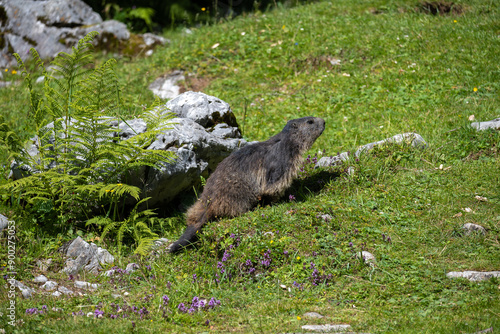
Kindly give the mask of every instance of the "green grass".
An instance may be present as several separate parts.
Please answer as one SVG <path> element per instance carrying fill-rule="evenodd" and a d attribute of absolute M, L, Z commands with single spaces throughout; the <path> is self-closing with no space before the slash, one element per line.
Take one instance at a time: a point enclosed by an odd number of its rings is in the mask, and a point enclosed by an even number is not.
<path fill-rule="evenodd" d="M 377 333 L 471 333 L 488 328 L 500 330 L 500 281 L 496 279 L 478 283 L 445 277 L 448 271 L 481 270 L 500 270 L 500 132 L 490 131 L 478 133 L 469 128 L 469 115 L 482 122 L 500 116 L 500 69 L 498 63 L 500 6 L 494 1 L 461 1 L 463 14 L 435 16 L 417 11 L 418 1 L 324 1 L 289 9 L 249 15 L 213 26 L 193 28 L 190 35 L 177 30 L 166 35 L 173 42 L 145 59 L 120 58 L 117 73 L 123 86 L 124 115 L 133 115 L 155 99 L 146 87 L 158 76 L 178 68 L 190 73 L 185 84 L 187 88 L 207 83 L 203 91 L 229 102 L 247 140 L 264 140 L 281 130 L 288 119 L 311 115 L 325 118 L 326 129 L 311 151 L 311 155 L 324 150 L 326 155 L 355 150 L 357 146 L 405 132 L 417 132 L 429 143 L 425 151 L 404 147 L 387 147 L 362 156 L 360 160 L 331 170 L 314 170 L 310 164 L 281 202 L 259 208 L 242 216 L 211 223 L 205 228 L 198 247 L 175 256 L 165 254 L 147 260 L 129 256 L 118 259 L 120 269 L 130 262 L 141 262 L 143 270 L 113 279 L 84 275 L 79 278 L 104 284 L 98 291 L 70 299 L 38 295 L 29 300 L 17 299 L 18 333 L 113 332 L 223 332 L 254 333 L 301 332 L 302 324 L 351 324 L 353 331 Z M 87 239 L 100 235 L 98 230 L 66 228 L 52 231 L 34 224 L 30 217 L 16 215 L 18 278 L 28 283 L 38 273 L 35 259 L 53 257 L 58 269 L 63 264 L 56 248 L 79 233 Z M 0 90 L 0 101 L 6 118 L 17 128 L 23 130 L 27 96 L 23 87 L 14 85 Z M 159 219 L 154 229 L 161 235 L 171 239 L 178 237 L 185 225 L 181 211 L 176 216 Z M 194 296 L 219 299 L 222 306 L 188 315 L 178 311 L 179 302 L 189 306 Z M 131 310 L 127 319 L 110 319 L 108 315 L 116 313 L 112 303 L 147 308 L 150 313 L 143 320 Z M 488 229 L 486 235 L 464 235 L 461 225 L 474 222 Z M 100 305 L 106 316 L 102 320 L 70 315 L 74 312 L 95 310 Z M 373 253 L 378 261 L 374 267 L 363 264 L 356 256 L 361 249 Z M 48 305 L 46 314 L 25 315 L 26 309 Z M 324 314 L 324 319 L 313 320 L 302 317 L 308 310 Z M 66 276 L 53 273 L 48 276 L 72 288 Z M 2 284 L 0 312 L 5 313 L 8 300 Z M 6 202 L 1 212 L 12 218 L 11 209 Z M 314 281 L 312 262 L 323 280 Z M 170 298 L 169 305 L 161 308 L 163 294 Z M 262 264 L 269 249 L 271 265 Z M 344 172 L 349 165 L 356 169 L 351 176 Z M 4 250 L 8 245 L 4 234 L 0 240 Z M 232 254 L 227 261 L 221 261 L 226 250 Z M 112 299 L 111 293 L 121 293 L 123 299 Z M 117 250 L 111 239 L 104 246 Z M 475 199 L 476 195 L 487 197 L 486 203 Z M 320 217 L 326 213 L 332 218 L 327 222 Z M 8 258 L 2 251 L 0 265 Z M 53 307 L 64 308 L 62 312 L 51 311 Z M 334 57 L 341 65 L 330 65 Z M 9 72 L 7 79 L 19 80 Z"/>

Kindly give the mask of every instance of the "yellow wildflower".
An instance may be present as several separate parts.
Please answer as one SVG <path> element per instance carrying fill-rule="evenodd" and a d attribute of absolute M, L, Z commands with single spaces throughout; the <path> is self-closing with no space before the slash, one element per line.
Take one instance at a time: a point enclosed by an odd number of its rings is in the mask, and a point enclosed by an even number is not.
<path fill-rule="evenodd" d="M 12 70 L 12 72 L 11 73 L 15 75 L 16 73 L 17 75 L 17 71 L 16 70 Z"/>
<path fill-rule="evenodd" d="M 204 7 L 201 8 L 202 11 L 206 11 L 206 8 Z"/>
<path fill-rule="evenodd" d="M 296 256 L 298 257 L 295 259 L 300 260 L 300 256 Z"/>
<path fill-rule="evenodd" d="M 477 86 L 476 88 L 475 86 L 473 89 L 474 92 L 477 92 L 478 90 Z"/>
<path fill-rule="evenodd" d="M 297 320 L 301 320 L 301 317 L 299 316 L 297 316 Z"/>

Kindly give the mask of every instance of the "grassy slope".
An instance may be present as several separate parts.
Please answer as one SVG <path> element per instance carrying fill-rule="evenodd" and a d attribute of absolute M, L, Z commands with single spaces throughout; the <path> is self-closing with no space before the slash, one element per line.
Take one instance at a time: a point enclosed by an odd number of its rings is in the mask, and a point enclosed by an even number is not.
<path fill-rule="evenodd" d="M 480 121 L 500 116 L 498 51 L 500 6 L 493 1 L 464 2 L 465 13 L 452 16 L 434 16 L 414 12 L 415 1 L 337 1 L 325 2 L 241 18 L 216 26 L 193 29 L 193 34 L 171 33 L 172 44 L 147 59 L 123 60 L 116 70 L 125 86 L 123 94 L 130 114 L 153 97 L 145 88 L 157 76 L 177 67 L 192 73 L 186 84 L 211 80 L 204 91 L 230 103 L 248 140 L 262 140 L 279 131 L 287 119 L 309 115 L 324 117 L 328 126 L 312 151 L 325 150 L 328 155 L 411 130 L 422 135 L 430 144 L 424 152 L 402 147 L 379 151 L 353 163 L 356 170 L 352 177 L 339 170 L 327 175 L 308 167 L 303 179 L 289 191 L 297 200 L 260 208 L 239 218 L 214 223 L 207 227 L 198 249 L 173 257 L 166 255 L 150 261 L 152 269 L 134 275 L 144 279 L 116 281 L 87 298 L 18 300 L 18 315 L 26 322 L 20 331 L 91 332 L 125 331 L 132 328 L 132 320 L 140 332 L 174 331 L 179 332 L 298 332 L 307 323 L 350 323 L 359 332 L 469 333 L 491 327 L 500 330 L 499 280 L 477 283 L 445 278 L 446 271 L 500 270 L 499 133 L 475 133 L 466 128 L 470 114 Z M 148 308 L 152 313 L 143 322 L 133 315 L 126 320 L 75 318 L 66 314 L 84 308 L 87 312 L 101 301 L 107 316 L 113 313 L 109 292 L 115 287 L 130 291 L 127 304 Z M 215 297 L 223 302 L 220 308 L 190 315 L 177 312 L 178 303 L 189 303 L 194 296 Z M 47 255 L 57 241 L 39 236 L 39 246 L 27 245 L 24 260 Z M 490 230 L 486 235 L 463 236 L 460 226 L 466 222 L 479 223 Z M 12 97 L 10 89 L 0 91 L 0 98 L 6 110 L 17 110 L 24 96 Z M 65 308 L 65 312 L 31 316 L 24 315 L 24 309 L 45 305 Z M 362 264 L 354 255 L 362 249 L 372 252 L 378 260 L 374 268 Z M 217 267 L 229 245 L 235 243 L 230 233 L 240 237 L 242 243 L 231 251 L 231 258 L 224 263 L 225 275 Z M 332 275 L 327 284 L 313 285 L 312 262 L 322 275 Z M 170 299 L 166 321 L 158 308 L 165 293 Z M 26 281 L 31 279 L 32 262 L 19 263 Z M 320 320 L 306 320 L 302 314 L 312 310 L 327 316 Z M 271 250 L 271 266 L 260 265 L 266 251 Z M 258 276 L 247 274 L 246 260 L 251 260 Z M 183 227 L 179 224 L 165 236 L 175 238 Z M 340 66 L 331 66 L 328 57 L 342 60 Z M 474 199 L 476 195 L 488 197 L 487 203 Z M 318 217 L 330 213 L 330 223 Z M 142 299 L 148 294 L 153 294 L 152 301 Z M 122 258 L 122 267 L 131 260 Z M 467 206 L 475 213 L 464 213 Z"/>

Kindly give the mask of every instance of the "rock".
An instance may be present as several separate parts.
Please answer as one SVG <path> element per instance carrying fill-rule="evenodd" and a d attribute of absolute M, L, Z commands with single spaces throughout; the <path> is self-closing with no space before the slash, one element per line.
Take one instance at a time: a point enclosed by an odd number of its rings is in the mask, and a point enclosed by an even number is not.
<path fill-rule="evenodd" d="M 58 284 L 57 282 L 51 281 L 46 281 L 41 287 L 41 289 L 44 289 L 46 291 L 51 291 L 55 290 Z"/>
<path fill-rule="evenodd" d="M 359 258 L 363 259 L 363 262 L 366 264 L 374 265 L 376 261 L 376 259 L 374 255 L 369 252 L 365 251 L 361 251 L 358 255 Z"/>
<path fill-rule="evenodd" d="M 164 44 L 168 41 L 162 37 L 151 34 L 136 35 L 132 41 L 131 35 L 124 23 L 113 20 L 103 21 L 99 14 L 93 11 L 91 7 L 81 0 L 1 0 L 0 7 L 2 14 L 2 22 L 0 29 L 2 36 L 2 41 L 0 49 L 0 68 L 18 65 L 12 53 L 16 52 L 24 59 L 29 57 L 29 48 L 34 47 L 42 59 L 51 58 L 60 51 L 70 53 L 73 46 L 83 37 L 91 31 L 96 31 L 100 34 L 94 40 L 96 47 L 106 50 L 121 50 L 126 53 L 136 54 L 143 51 L 152 49 L 158 45 Z"/>
<path fill-rule="evenodd" d="M 73 293 L 73 291 L 63 286 L 59 286 L 58 289 L 58 291 L 66 295 L 72 295 Z"/>
<path fill-rule="evenodd" d="M 161 36 L 156 35 L 151 33 L 144 33 L 142 36 L 145 46 L 150 47 L 160 45 L 165 45 L 166 43 L 170 43 L 170 41 Z"/>
<path fill-rule="evenodd" d="M 180 87 L 176 84 L 180 81 L 184 81 L 185 77 L 182 71 L 175 71 L 167 75 L 157 78 L 154 82 L 150 84 L 148 88 L 152 91 L 154 95 L 162 99 L 172 99 L 180 95 Z"/>
<path fill-rule="evenodd" d="M 147 125 L 145 121 L 141 119 L 133 119 L 131 120 L 123 121 L 119 123 L 119 131 L 120 129 L 119 135 L 121 139 L 127 139 L 132 137 L 138 134 L 146 132 L 147 128 Z"/>
<path fill-rule="evenodd" d="M 33 282 L 38 283 L 46 283 L 48 281 L 47 277 L 44 276 L 44 275 L 40 275 L 36 277 L 33 280 Z"/>
<path fill-rule="evenodd" d="M 352 327 L 349 325 L 334 325 L 327 324 L 323 325 L 303 325 L 302 328 L 303 330 L 317 332 L 325 333 L 330 332 L 343 332 L 348 330 Z"/>
<path fill-rule="evenodd" d="M 323 318 L 324 316 L 316 312 L 308 312 L 304 314 L 303 317 L 308 318 Z"/>
<path fill-rule="evenodd" d="M 414 147 L 425 148 L 427 145 L 426 141 L 417 133 L 402 133 L 404 134 L 399 134 L 389 138 L 379 141 L 370 143 L 362 146 L 355 152 L 355 156 L 358 157 L 362 154 L 370 150 L 376 146 L 387 144 L 399 144 L 406 143 L 410 144 Z"/>
<path fill-rule="evenodd" d="M 111 269 L 106 271 L 103 273 L 103 276 L 110 277 L 115 276 L 113 275 L 117 272 L 116 271 L 115 269 Z"/>
<path fill-rule="evenodd" d="M 497 118 L 490 121 L 482 122 L 475 122 L 471 123 L 471 127 L 472 127 L 479 131 L 489 129 L 500 129 L 500 118 Z"/>
<path fill-rule="evenodd" d="M 340 165 L 344 162 L 349 160 L 349 154 L 348 152 L 345 152 L 341 153 L 337 154 L 339 155 L 327 157 L 323 157 L 315 164 L 315 168 L 324 167 L 336 166 Z"/>
<path fill-rule="evenodd" d="M 322 214 L 324 215 L 320 215 L 320 217 L 323 221 L 329 223 L 327 222 L 331 222 L 333 218 L 332 217 L 331 215 L 327 214 Z"/>
<path fill-rule="evenodd" d="M 115 299 L 119 299 L 123 297 L 119 294 L 111 294 L 111 297 Z"/>
<path fill-rule="evenodd" d="M 62 293 L 58 291 L 56 291 L 51 294 L 51 295 L 55 297 L 58 297 L 62 295 Z"/>
<path fill-rule="evenodd" d="M 95 283 L 90 283 L 83 281 L 75 281 L 74 284 L 75 287 L 79 289 L 88 289 L 93 290 L 98 288 L 99 286 L 99 284 Z"/>
<path fill-rule="evenodd" d="M 66 261 L 66 266 L 61 270 L 69 275 L 76 275 L 82 268 L 95 274 L 97 274 L 99 270 L 102 270 L 101 264 L 110 264 L 114 262 L 114 257 L 106 250 L 99 247 L 93 243 L 89 244 L 80 237 L 73 240 L 66 250 L 65 255 L 71 258 Z"/>
<path fill-rule="evenodd" d="M 7 228 L 9 220 L 8 219 L 8 218 L 3 215 L 0 214 L 0 231 L 1 233 L 3 229 Z"/>
<path fill-rule="evenodd" d="M 161 238 L 153 241 L 153 246 L 156 248 L 158 248 L 162 246 L 170 243 L 170 240 L 169 240 L 165 238 Z"/>
<path fill-rule="evenodd" d="M 127 273 L 131 273 L 135 271 L 140 268 L 138 264 L 134 263 L 129 263 L 126 267 L 126 269 L 125 269 Z"/>
<path fill-rule="evenodd" d="M 50 259 L 42 260 L 37 260 L 36 265 L 37 263 L 38 268 L 43 272 L 46 272 L 51 264 L 52 264 L 52 258 L 48 258 Z"/>
<path fill-rule="evenodd" d="M 236 119 L 228 103 L 225 102 L 215 97 L 207 95 L 203 93 L 189 91 L 182 94 L 176 98 L 167 102 L 166 106 L 168 110 L 176 114 L 181 118 L 188 118 L 193 120 L 197 123 L 206 128 L 215 126 L 217 124 L 224 123 L 232 127 L 237 127 Z"/>
<path fill-rule="evenodd" d="M 28 299 L 32 297 L 32 296 L 35 292 L 34 290 L 28 287 L 22 283 L 14 279 L 9 279 L 8 282 L 11 286 L 12 285 L 17 288 L 21 293 L 23 297 L 23 298 Z"/>
<path fill-rule="evenodd" d="M 462 226 L 462 227 L 466 232 L 465 231 L 465 235 L 469 235 L 474 232 L 480 233 L 482 234 L 486 234 L 486 229 L 483 227 L 479 225 L 471 223 L 467 223 Z"/>
<path fill-rule="evenodd" d="M 462 272 L 450 272 L 445 275 L 449 278 L 465 278 L 471 281 L 480 281 L 487 280 L 493 277 L 495 277 L 500 278 L 500 271 L 481 272 L 477 271 L 466 271 Z"/>

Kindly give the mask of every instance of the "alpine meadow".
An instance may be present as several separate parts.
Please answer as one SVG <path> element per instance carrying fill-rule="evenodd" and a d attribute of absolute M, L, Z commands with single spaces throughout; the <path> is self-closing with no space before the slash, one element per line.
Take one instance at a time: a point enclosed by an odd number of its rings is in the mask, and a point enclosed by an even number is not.
<path fill-rule="evenodd" d="M 500 119 L 500 2 L 492 0 L 423 1 L 415 0 L 324 0 L 290 6 L 274 3 L 270 8 L 211 23 L 172 29 L 162 34 L 170 41 L 149 55 L 127 56 L 92 49 L 93 32 L 74 46 L 73 52 L 45 61 L 32 49 L 32 59 L 1 71 L 7 84 L 0 87 L 0 158 L 0 212 L 9 222 L 0 234 L 0 333 L 303 333 L 317 331 L 368 333 L 497 333 L 500 329 L 500 129 L 478 130 L 477 123 Z M 148 89 L 154 79 L 182 70 L 181 91 L 200 91 L 229 102 L 245 141 L 264 141 L 280 132 L 289 120 L 310 116 L 325 119 L 325 129 L 306 154 L 297 178 L 279 201 L 260 205 L 236 218 L 222 218 L 206 223 L 195 244 L 174 255 L 153 242 L 160 238 L 176 241 L 186 228 L 186 211 L 201 195 L 206 179 L 166 207 L 152 208 L 133 181 L 134 171 L 176 160 L 172 152 L 146 149 L 159 133 L 170 128 L 173 115 L 161 107 L 165 104 Z M 62 272 L 66 259 L 60 251 L 77 237 L 110 251 L 115 260 L 96 275 L 84 270 L 73 276 Z M 123 141 L 115 138 L 116 122 L 141 117 L 149 125 L 145 133 Z M 425 142 L 420 145 L 387 142 L 356 153 L 361 146 L 406 133 L 419 134 Z M 68 287 L 74 293 L 57 297 L 33 279 L 42 274 L 60 288 Z M 24 162 L 36 167 L 15 180 L 9 179 L 12 164 Z M 449 272 L 489 272 L 484 280 L 453 277 Z M 36 142 L 41 153 L 35 160 L 26 147 Z M 328 156 L 340 163 L 327 166 L 317 164 Z M 34 291 L 30 298 L 23 298 L 22 288 Z M 89 282 L 89 286 L 77 287 L 77 281 Z"/>

